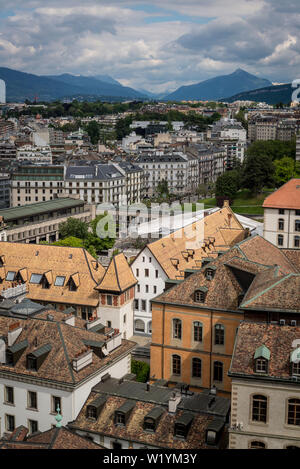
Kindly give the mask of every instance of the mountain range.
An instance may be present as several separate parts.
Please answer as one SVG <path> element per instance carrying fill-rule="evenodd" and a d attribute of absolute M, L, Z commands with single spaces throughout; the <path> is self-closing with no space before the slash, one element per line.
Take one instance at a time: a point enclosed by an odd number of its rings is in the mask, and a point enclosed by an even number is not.
<path fill-rule="evenodd" d="M 49 101 L 75 98 L 89 100 L 93 99 L 114 100 L 162 100 L 166 101 L 197 100 L 222 100 L 230 102 L 237 100 L 265 101 L 272 104 L 279 102 L 289 103 L 291 95 L 291 85 L 283 85 L 273 86 L 269 80 L 260 78 L 243 70 L 239 69 L 229 75 L 219 76 L 193 85 L 183 86 L 168 94 L 156 94 L 143 90 L 137 90 L 123 85 L 108 75 L 85 76 L 68 74 L 40 76 L 0 67 L 0 79 L 6 81 L 7 101 L 23 102 L 27 99 L 32 101 L 37 97 L 39 101 Z"/>
<path fill-rule="evenodd" d="M 178 101 L 183 100 L 217 100 L 225 96 L 231 96 L 235 94 L 260 88 L 261 88 L 273 85 L 269 80 L 260 78 L 241 69 L 237 69 L 236 71 L 229 75 L 220 76 L 195 84 L 187 86 L 182 86 L 172 93 L 166 96 L 165 99 Z"/>
<path fill-rule="evenodd" d="M 123 99 L 142 99 L 146 96 L 131 88 L 122 86 L 122 85 L 109 76 L 103 75 L 92 77 L 77 76 L 69 74 L 64 74 L 56 76 L 39 76 L 18 71 L 2 67 L 0 67 L 0 79 L 3 79 L 6 83 L 7 100 L 19 102 L 28 99 L 32 101 L 36 96 L 41 101 L 51 101 L 64 98 L 97 97 L 101 98 L 116 97 Z"/>

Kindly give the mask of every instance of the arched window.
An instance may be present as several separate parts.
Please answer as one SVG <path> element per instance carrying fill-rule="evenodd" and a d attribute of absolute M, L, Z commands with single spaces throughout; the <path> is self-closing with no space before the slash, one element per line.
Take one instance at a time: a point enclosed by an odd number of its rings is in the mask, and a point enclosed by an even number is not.
<path fill-rule="evenodd" d="M 278 221 L 278 230 L 283 231 L 284 229 L 284 219 L 280 218 Z"/>
<path fill-rule="evenodd" d="M 294 239 L 294 247 L 299 248 L 300 246 L 300 236 L 295 236 Z"/>
<path fill-rule="evenodd" d="M 256 422 L 259 422 L 266 423 L 267 419 L 267 397 L 260 395 L 254 395 L 252 398 L 252 420 Z"/>
<path fill-rule="evenodd" d="M 289 399 L 288 402 L 288 422 L 286 422 L 290 425 L 293 425 L 300 426 L 300 400 L 298 399 Z"/>
<path fill-rule="evenodd" d="M 203 334 L 203 326 L 201 322 L 194 322 L 193 325 L 193 338 L 195 342 L 202 342 Z"/>
<path fill-rule="evenodd" d="M 173 338 L 176 339 L 181 339 L 182 337 L 182 321 L 178 319 L 173 319 Z"/>
<path fill-rule="evenodd" d="M 223 363 L 218 361 L 216 361 L 214 362 L 213 373 L 213 377 L 214 381 L 217 381 L 222 382 L 223 380 Z"/>
<path fill-rule="evenodd" d="M 173 375 L 181 375 L 181 357 L 178 355 L 173 355 L 172 358 L 172 371 Z"/>
<path fill-rule="evenodd" d="M 284 239 L 283 235 L 278 235 L 277 242 L 278 246 L 283 246 L 284 240 Z"/>
<path fill-rule="evenodd" d="M 192 361 L 192 377 L 199 378 L 201 378 L 201 369 L 202 365 L 201 360 L 200 358 L 193 358 Z"/>
<path fill-rule="evenodd" d="M 265 443 L 264 443 L 260 441 L 251 441 L 250 444 L 250 449 L 265 449 L 266 447 Z"/>
<path fill-rule="evenodd" d="M 221 324 L 216 324 L 215 327 L 215 345 L 224 345 L 224 341 L 225 329 L 223 325 Z"/>
<path fill-rule="evenodd" d="M 296 232 L 300 232 L 300 220 L 295 220 L 295 230 Z"/>
<path fill-rule="evenodd" d="M 139 319 L 138 318 L 135 322 L 135 330 L 139 332 L 145 332 L 145 325 L 143 321 Z"/>

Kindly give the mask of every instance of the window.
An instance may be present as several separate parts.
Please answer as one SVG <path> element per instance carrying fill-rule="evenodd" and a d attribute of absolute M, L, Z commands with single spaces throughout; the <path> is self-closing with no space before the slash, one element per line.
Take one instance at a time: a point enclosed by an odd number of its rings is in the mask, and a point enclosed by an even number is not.
<path fill-rule="evenodd" d="M 300 220 L 296 220 L 295 223 L 295 230 L 296 232 L 300 232 Z"/>
<path fill-rule="evenodd" d="M 42 276 L 41 274 L 32 274 L 30 279 L 30 283 L 35 284 L 39 284 L 41 282 Z"/>
<path fill-rule="evenodd" d="M 37 362 L 36 358 L 31 356 L 27 356 L 27 369 L 33 371 L 37 371 Z"/>
<path fill-rule="evenodd" d="M 295 236 L 294 239 L 294 247 L 299 248 L 300 246 L 300 236 Z"/>
<path fill-rule="evenodd" d="M 138 284 L 137 287 L 137 292 L 140 293 L 140 284 Z"/>
<path fill-rule="evenodd" d="M 300 362 L 296 362 L 298 363 L 292 363 L 292 375 L 296 376 L 300 376 Z"/>
<path fill-rule="evenodd" d="M 111 295 L 107 295 L 107 305 L 112 305 L 112 296 Z"/>
<path fill-rule="evenodd" d="M 295 210 L 295 214 L 296 216 L 300 216 L 300 210 Z"/>
<path fill-rule="evenodd" d="M 300 426 L 300 400 L 298 399 L 289 399 L 288 402 L 288 422 L 286 422 L 290 425 L 295 425 Z"/>
<path fill-rule="evenodd" d="M 176 425 L 175 423 L 175 436 L 181 438 L 186 438 L 186 429 L 185 425 L 177 423 Z"/>
<path fill-rule="evenodd" d="M 64 286 L 65 278 L 64 276 L 57 276 L 54 284 L 56 286 L 62 286 L 60 287 Z"/>
<path fill-rule="evenodd" d="M 284 230 L 284 219 L 279 219 L 278 222 L 278 230 L 282 230 L 280 231 Z"/>
<path fill-rule="evenodd" d="M 60 412 L 62 414 L 61 398 L 56 396 L 52 396 L 51 399 L 51 412 L 53 413 L 57 413 L 57 410 L 59 406 Z"/>
<path fill-rule="evenodd" d="M 136 275 L 138 278 L 139 274 L 139 269 L 136 269 Z"/>
<path fill-rule="evenodd" d="M 14 404 L 14 391 L 13 387 L 11 387 L 5 386 L 5 390 L 4 397 L 5 403 L 12 404 Z"/>
<path fill-rule="evenodd" d="M 138 319 L 138 320 L 135 321 L 135 330 L 138 332 L 145 332 L 145 325 L 143 321 Z"/>
<path fill-rule="evenodd" d="M 37 409 L 37 393 L 35 392 L 29 391 L 28 394 L 28 408 L 35 409 Z"/>
<path fill-rule="evenodd" d="M 198 290 L 198 291 L 195 292 L 194 297 L 194 301 L 198 303 L 204 303 L 205 301 L 206 296 L 206 292 Z"/>
<path fill-rule="evenodd" d="M 282 235 L 278 235 L 277 242 L 278 246 L 283 246 L 284 242 L 284 236 Z"/>
<path fill-rule="evenodd" d="M 202 342 L 203 328 L 202 323 L 198 322 L 194 322 L 193 324 L 194 328 L 193 333 L 194 341 L 197 342 Z"/>
<path fill-rule="evenodd" d="M 284 209 L 279 209 L 279 213 L 280 215 L 284 215 L 285 211 Z"/>
<path fill-rule="evenodd" d="M 116 412 L 115 417 L 115 424 L 118 425 L 125 426 L 125 414 L 124 414 L 120 412 Z"/>
<path fill-rule="evenodd" d="M 90 419 L 96 420 L 97 418 L 97 411 L 96 407 L 92 406 L 88 406 L 87 409 L 87 418 Z"/>
<path fill-rule="evenodd" d="M 110 328 L 111 328 L 112 324 L 111 321 L 107 321 L 107 327 Z"/>
<path fill-rule="evenodd" d="M 116 442 L 112 442 L 112 449 L 118 449 L 116 450 L 122 449 L 122 447 L 121 443 Z"/>
<path fill-rule="evenodd" d="M 17 272 L 9 271 L 6 276 L 6 281 L 14 281 L 16 273 Z"/>
<path fill-rule="evenodd" d="M 126 313 L 123 317 L 123 323 L 126 324 Z"/>
<path fill-rule="evenodd" d="M 142 300 L 142 311 L 146 311 L 146 301 L 144 300 Z"/>
<path fill-rule="evenodd" d="M 214 361 L 213 372 L 213 380 L 215 381 L 222 382 L 223 380 L 223 363 L 221 362 L 216 361 L 215 363 Z"/>
<path fill-rule="evenodd" d="M 252 421 L 266 423 L 267 419 L 267 397 L 260 395 L 254 395 L 252 399 Z"/>
<path fill-rule="evenodd" d="M 153 293 L 156 294 L 157 292 L 157 286 L 154 286 L 153 289 Z"/>
<path fill-rule="evenodd" d="M 158 277 L 158 270 L 155 270 L 155 275 L 157 279 Z"/>
<path fill-rule="evenodd" d="M 11 432 L 13 432 L 15 429 L 15 416 L 11 415 L 6 415 L 5 418 L 6 431 Z"/>
<path fill-rule="evenodd" d="M 177 355 L 173 355 L 172 358 L 172 371 L 173 375 L 181 375 L 181 357 Z"/>
<path fill-rule="evenodd" d="M 156 427 L 155 422 L 152 418 L 145 418 L 144 421 L 144 430 L 152 432 L 155 432 Z"/>
<path fill-rule="evenodd" d="M 199 378 L 201 378 L 201 359 L 197 358 L 193 358 L 192 361 L 192 377 Z"/>
<path fill-rule="evenodd" d="M 182 336 L 182 321 L 178 319 L 173 319 L 173 338 L 181 340 Z"/>
<path fill-rule="evenodd" d="M 145 269 L 145 277 L 149 277 L 149 269 Z"/>
<path fill-rule="evenodd" d="M 148 293 L 149 291 L 149 287 L 147 284 L 145 287 L 145 292 Z"/>
<path fill-rule="evenodd" d="M 34 420 L 28 420 L 29 432 L 30 434 L 38 432 L 38 422 Z"/>
<path fill-rule="evenodd" d="M 139 301 L 140 300 L 136 299 L 134 301 L 134 307 L 137 311 L 139 308 Z"/>
<path fill-rule="evenodd" d="M 258 358 L 257 360 L 256 358 L 256 364 L 255 371 L 259 373 L 267 373 L 268 367 L 268 361 L 266 359 L 262 358 Z"/>
<path fill-rule="evenodd" d="M 207 280 L 212 280 L 214 276 L 214 272 L 215 273 L 213 269 L 207 268 L 209 269 L 206 269 L 205 275 Z"/>
<path fill-rule="evenodd" d="M 216 324 L 218 325 L 215 325 L 215 345 L 224 345 L 224 326 L 220 324 Z"/>
<path fill-rule="evenodd" d="M 252 441 L 250 444 L 250 449 L 265 449 L 266 447 L 264 443 L 259 441 Z"/>

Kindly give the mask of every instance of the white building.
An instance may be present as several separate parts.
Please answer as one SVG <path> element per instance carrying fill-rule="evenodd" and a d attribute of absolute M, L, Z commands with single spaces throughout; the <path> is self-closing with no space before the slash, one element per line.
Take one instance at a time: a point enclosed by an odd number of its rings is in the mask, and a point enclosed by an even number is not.
<path fill-rule="evenodd" d="M 52 165 L 52 152 L 50 146 L 40 146 L 27 145 L 20 147 L 17 151 L 17 161 L 28 161 L 35 164 L 45 164 Z"/>
<path fill-rule="evenodd" d="M 0 104 L 5 104 L 6 102 L 6 84 L 4 80 L 0 80 Z"/>
<path fill-rule="evenodd" d="M 107 374 L 119 379 L 130 371 L 130 353 L 135 343 L 121 340 L 121 334 L 116 331 L 102 328 L 102 333 L 87 328 L 90 324 L 70 314 L 62 314 L 54 311 L 44 317 L 32 318 L 21 320 L 0 316 L 0 333 L 2 338 L 0 345 L 0 394 L 1 398 L 0 417 L 0 437 L 5 433 L 9 434 L 17 427 L 21 425 L 29 428 L 30 433 L 49 430 L 54 422 L 54 417 L 59 406 L 63 425 L 76 418 L 92 388 Z"/>
<path fill-rule="evenodd" d="M 300 179 L 292 179 L 276 191 L 266 198 L 263 205 L 264 209 L 264 238 L 280 248 L 285 248 L 300 249 Z"/>

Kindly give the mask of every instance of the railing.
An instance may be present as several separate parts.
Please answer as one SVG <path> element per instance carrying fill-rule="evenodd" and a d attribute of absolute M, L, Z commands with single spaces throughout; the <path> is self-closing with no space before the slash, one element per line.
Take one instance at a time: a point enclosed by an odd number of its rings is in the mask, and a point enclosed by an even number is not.
<path fill-rule="evenodd" d="M 12 287 L 5 290 L 3 289 L 1 293 L 1 296 L 6 299 L 19 296 L 27 292 L 27 286 L 26 284 L 22 284 L 20 285 L 15 286 L 17 287 Z"/>

